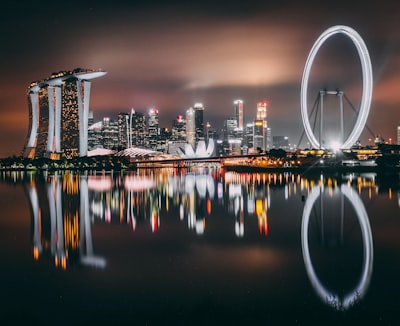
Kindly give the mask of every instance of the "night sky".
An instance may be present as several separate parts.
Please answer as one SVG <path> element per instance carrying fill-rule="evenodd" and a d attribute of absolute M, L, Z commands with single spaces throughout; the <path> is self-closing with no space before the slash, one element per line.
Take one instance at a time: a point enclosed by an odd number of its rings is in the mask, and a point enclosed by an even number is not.
<path fill-rule="evenodd" d="M 244 101 L 244 122 L 250 122 L 255 118 L 257 101 L 269 101 L 268 122 L 274 136 L 288 135 L 291 143 L 298 144 L 303 130 L 300 112 L 300 87 L 305 61 L 314 42 L 324 30 L 334 25 L 349 25 L 361 35 L 369 50 L 373 67 L 374 81 L 373 101 L 367 124 L 374 134 L 396 141 L 396 129 L 400 122 L 400 2 L 383 0 L 379 1 L 292 1 L 244 1 L 238 2 L 216 1 L 46 1 L 11 1 L 2 6 L 0 14 L 1 37 L 0 110 L 0 157 L 21 154 L 28 131 L 28 105 L 26 90 L 31 82 L 49 77 L 52 72 L 77 68 L 102 69 L 108 72 L 106 76 L 93 80 L 90 105 L 96 120 L 106 116 L 115 117 L 118 112 L 128 112 L 132 107 L 143 114 L 151 107 L 159 108 L 160 126 L 170 128 L 172 120 L 199 101 L 205 105 L 205 120 L 220 131 L 223 120 L 233 115 L 233 101 L 239 98 Z M 341 34 L 328 39 L 314 63 L 310 81 L 309 95 L 311 107 L 320 89 L 342 89 L 356 108 L 360 101 L 362 80 L 357 52 L 349 39 Z M 361 139 L 365 144 L 372 135 L 365 130 Z"/>

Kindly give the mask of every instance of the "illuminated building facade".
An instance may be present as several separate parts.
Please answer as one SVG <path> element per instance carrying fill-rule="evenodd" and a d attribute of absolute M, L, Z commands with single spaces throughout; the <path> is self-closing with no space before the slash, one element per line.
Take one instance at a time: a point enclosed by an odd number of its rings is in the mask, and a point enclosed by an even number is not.
<path fill-rule="evenodd" d="M 249 123 L 245 125 L 247 126 L 246 127 L 244 133 L 244 145 L 248 147 L 249 148 L 253 148 L 254 131 L 254 127 L 253 123 Z"/>
<path fill-rule="evenodd" d="M 149 110 L 148 117 L 148 148 L 155 150 L 157 150 L 159 137 L 159 123 L 158 110 L 154 108 L 153 108 Z"/>
<path fill-rule="evenodd" d="M 91 151 L 97 148 L 101 148 L 103 147 L 102 132 L 102 123 L 101 121 L 96 123 L 94 123 L 93 119 L 93 115 L 92 118 L 89 114 L 88 140 L 88 151 Z"/>
<path fill-rule="evenodd" d="M 253 145 L 254 149 L 259 150 L 264 150 L 265 140 L 264 125 L 263 120 L 255 120 L 253 124 Z"/>
<path fill-rule="evenodd" d="M 133 110 L 130 117 L 131 123 L 130 122 L 131 128 L 130 138 L 131 142 L 131 146 L 145 148 L 148 142 L 148 135 L 146 129 L 147 120 L 146 119 L 146 115 L 142 113 Z M 157 114 L 157 128 L 158 126 L 158 112 Z"/>
<path fill-rule="evenodd" d="M 223 136 L 223 141 L 226 142 L 227 142 L 232 139 L 236 138 L 237 124 L 237 120 L 235 119 L 228 119 L 224 121 Z"/>
<path fill-rule="evenodd" d="M 186 122 L 182 115 L 178 115 L 176 119 L 172 121 L 171 140 L 174 141 L 185 141 L 186 139 Z"/>
<path fill-rule="evenodd" d="M 225 154 L 231 154 L 240 155 L 241 153 L 241 149 L 243 134 L 243 130 L 237 127 L 237 122 L 236 118 L 231 118 L 233 119 L 228 119 L 224 121 L 223 136 L 223 145 Z"/>
<path fill-rule="evenodd" d="M 103 76 L 107 73 L 103 71 L 86 70 L 78 68 L 71 71 L 62 71 L 57 73 L 53 73 L 50 77 L 44 80 L 36 82 L 32 82 L 28 89 L 29 117 L 29 128 L 27 140 L 24 150 L 24 156 L 30 158 L 45 157 L 57 157 L 70 158 L 78 156 L 86 156 L 88 149 L 88 126 L 91 79 Z"/>
<path fill-rule="evenodd" d="M 103 148 L 117 150 L 119 146 L 119 139 L 118 122 L 112 121 L 109 117 L 105 117 L 103 118 L 102 131 L 102 140 Z"/>
<path fill-rule="evenodd" d="M 243 101 L 239 99 L 234 101 L 234 116 L 237 122 L 237 124 L 238 128 L 243 129 Z"/>
<path fill-rule="evenodd" d="M 267 150 L 271 149 L 273 146 L 273 140 L 271 128 L 268 127 L 266 130 L 266 139 L 267 143 L 266 144 Z"/>
<path fill-rule="evenodd" d="M 129 122 L 129 114 L 124 112 L 120 112 L 119 111 L 117 120 L 118 122 L 118 131 L 119 147 L 123 149 L 129 148 L 128 147 L 128 142 Z"/>
<path fill-rule="evenodd" d="M 398 126 L 397 129 L 397 144 L 400 145 L 400 126 Z"/>
<path fill-rule="evenodd" d="M 267 150 L 267 107 L 268 103 L 266 101 L 262 101 L 257 103 L 257 109 L 256 120 L 258 121 L 262 121 L 263 124 L 262 129 L 262 144 L 260 143 L 261 139 L 258 139 L 256 148 L 259 147 L 263 150 Z M 257 137 L 259 137 L 259 131 L 257 127 Z"/>
<path fill-rule="evenodd" d="M 196 145 L 200 140 L 204 140 L 204 107 L 202 103 L 196 103 L 194 106 L 194 111 L 195 115 L 194 120 L 195 118 L 195 137 Z"/>
<path fill-rule="evenodd" d="M 195 112 L 193 108 L 191 106 L 186 112 L 186 140 L 194 149 L 195 145 L 196 139 L 195 118 Z"/>

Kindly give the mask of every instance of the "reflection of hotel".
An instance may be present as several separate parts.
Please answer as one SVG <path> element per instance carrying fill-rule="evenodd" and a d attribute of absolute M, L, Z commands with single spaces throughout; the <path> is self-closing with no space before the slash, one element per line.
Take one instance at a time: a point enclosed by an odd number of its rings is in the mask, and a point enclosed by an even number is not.
<path fill-rule="evenodd" d="M 29 115 L 30 124 L 27 142 L 24 151 L 24 156 L 29 158 L 46 157 L 60 157 L 69 158 L 87 155 L 88 131 L 88 122 L 91 79 L 104 76 L 107 72 L 99 71 L 85 70 L 78 68 L 72 71 L 64 71 L 52 74 L 49 78 L 38 82 L 33 82 L 28 89 Z"/>
<path fill-rule="evenodd" d="M 165 215 L 171 214 L 187 223 L 188 230 L 193 231 L 198 235 L 206 233 L 206 222 L 212 215 L 211 211 L 220 211 L 212 205 L 220 205 L 227 210 L 226 214 L 233 217 L 234 232 L 237 237 L 245 236 L 245 224 L 248 217 L 256 218 L 259 233 L 265 236 L 269 235 L 269 211 L 274 199 L 270 195 L 276 188 L 284 200 L 299 194 L 308 194 L 315 185 L 323 187 L 327 193 L 332 194 L 339 189 L 336 180 L 321 178 L 315 181 L 288 174 L 240 174 L 231 172 L 221 173 L 218 169 L 201 172 L 179 172 L 180 170 L 171 168 L 158 171 L 144 170 L 134 173 L 113 175 L 106 173 L 85 176 L 69 173 L 51 176 L 41 179 L 39 174 L 33 180 L 31 174 L 28 191 L 32 211 L 34 254 L 36 259 L 42 256 L 43 252 L 50 251 L 57 263 L 64 267 L 72 257 L 79 257 L 80 263 L 102 265 L 103 260 L 93 255 L 93 247 L 91 241 L 91 224 L 95 221 L 116 224 L 128 224 L 135 232 L 138 227 L 147 228 L 151 232 L 158 232 L 169 220 L 161 221 Z M 346 184 L 360 194 L 364 188 L 372 195 L 376 192 L 371 190 L 376 186 L 373 179 L 351 177 Z"/>
<path fill-rule="evenodd" d="M 47 182 L 42 181 L 38 182 L 32 180 L 29 184 L 27 191 L 29 197 L 32 216 L 33 248 L 34 259 L 37 260 L 49 254 L 54 261 L 55 266 L 66 269 L 70 262 L 80 261 L 80 264 L 98 267 L 105 267 L 106 262 L 103 257 L 94 256 L 91 231 L 91 220 L 89 216 L 88 188 L 87 177 L 77 175 L 67 174 L 61 177 L 59 176 L 54 176 Z"/>

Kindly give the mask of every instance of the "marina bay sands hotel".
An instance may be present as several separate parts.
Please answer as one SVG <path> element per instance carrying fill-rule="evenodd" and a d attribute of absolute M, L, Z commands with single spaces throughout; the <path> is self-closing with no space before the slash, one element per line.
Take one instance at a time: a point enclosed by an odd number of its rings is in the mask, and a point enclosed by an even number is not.
<path fill-rule="evenodd" d="M 99 70 L 90 70 L 77 68 L 72 71 L 62 71 L 57 73 L 53 73 L 50 77 L 42 81 L 32 82 L 28 88 L 29 116 L 29 128 L 27 140 L 24 150 L 24 156 L 31 158 L 47 157 L 50 158 L 70 158 L 87 155 L 88 125 L 91 80 L 98 77 L 104 76 L 106 72 Z"/>

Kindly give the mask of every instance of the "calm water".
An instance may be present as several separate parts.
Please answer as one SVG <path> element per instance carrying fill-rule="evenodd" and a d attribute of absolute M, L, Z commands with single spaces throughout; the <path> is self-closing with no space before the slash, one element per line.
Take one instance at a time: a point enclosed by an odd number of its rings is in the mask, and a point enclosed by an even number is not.
<path fill-rule="evenodd" d="M 240 174 L 213 169 L 200 169 L 180 171 L 170 169 L 144 170 L 125 174 L 103 173 L 81 175 L 67 172 L 56 174 L 2 172 L 0 180 L 1 215 L 0 220 L 1 296 L 0 321 L 1 325 L 20 322 L 31 325 L 91 324 L 168 325 L 343 325 L 399 325 L 398 305 L 400 300 L 400 175 L 361 174 L 304 176 L 293 174 Z"/>

